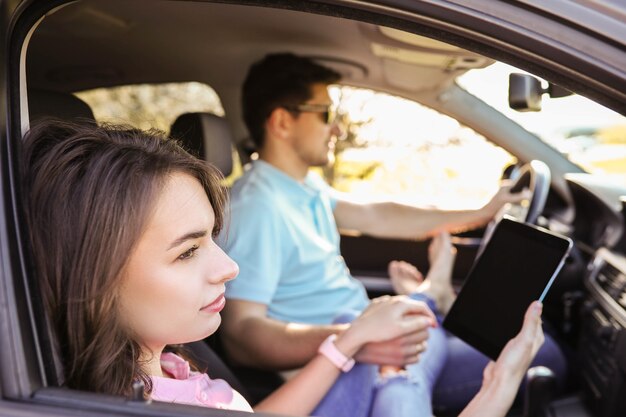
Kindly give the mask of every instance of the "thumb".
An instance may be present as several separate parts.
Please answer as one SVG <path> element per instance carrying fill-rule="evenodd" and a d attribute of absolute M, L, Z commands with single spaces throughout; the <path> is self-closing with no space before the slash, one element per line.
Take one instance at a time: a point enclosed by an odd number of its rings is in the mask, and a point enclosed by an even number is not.
<path fill-rule="evenodd" d="M 528 308 L 525 314 L 524 321 L 521 333 L 525 339 L 530 340 L 534 339 L 537 332 L 541 326 L 541 316 L 543 307 L 542 303 L 538 301 L 534 301 Z"/>

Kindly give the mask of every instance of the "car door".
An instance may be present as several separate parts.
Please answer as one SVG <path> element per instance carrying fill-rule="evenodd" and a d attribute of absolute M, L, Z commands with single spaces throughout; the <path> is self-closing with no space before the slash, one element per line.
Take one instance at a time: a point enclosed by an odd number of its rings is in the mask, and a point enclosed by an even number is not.
<path fill-rule="evenodd" d="M 18 152 L 20 138 L 28 127 L 26 87 L 26 53 L 29 38 L 41 17 L 69 1 L 0 0 L 0 28 L 2 32 L 0 82 L 0 179 L 2 186 L 0 201 L 0 371 L 0 413 L 10 416 L 63 415 L 99 416 L 104 415 L 162 416 L 167 415 L 237 416 L 241 413 L 166 404 L 155 404 L 59 388 L 53 347 L 36 293 L 35 273 L 28 257 L 28 241 L 21 221 Z M 626 112 L 626 37 L 623 6 L 591 2 L 495 2 L 488 0 L 444 1 L 390 0 L 357 3 L 338 1 L 274 2 L 273 6 L 372 22 L 435 37 L 529 69 L 570 89 L 581 92 L 620 112 Z M 402 253 L 422 267 L 425 260 L 425 246 L 413 247 L 400 241 L 396 250 L 390 250 L 390 258 Z M 383 271 L 387 259 L 381 259 L 374 265 L 364 264 L 363 269 Z M 521 145 L 519 156 L 530 156 L 532 152 Z M 354 272 L 359 270 L 358 261 L 351 262 Z M 266 2 L 246 2 L 266 6 Z M 86 68 L 74 68 L 80 74 Z M 359 243 L 368 244 L 368 238 Z"/>

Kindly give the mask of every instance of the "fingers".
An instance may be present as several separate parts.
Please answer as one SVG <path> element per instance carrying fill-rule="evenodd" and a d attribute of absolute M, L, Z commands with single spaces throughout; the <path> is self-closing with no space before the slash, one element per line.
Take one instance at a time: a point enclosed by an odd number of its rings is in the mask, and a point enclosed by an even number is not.
<path fill-rule="evenodd" d="M 371 304 L 375 304 L 389 302 L 392 298 L 392 296 L 388 295 L 384 295 L 375 298 L 371 300 Z"/>
<path fill-rule="evenodd" d="M 425 352 L 428 346 L 427 337 L 428 339 L 428 333 L 425 331 L 421 341 L 417 343 L 412 343 L 403 347 L 402 352 L 402 359 L 404 362 L 404 364 L 408 364 L 417 362 L 420 358 L 421 354 Z"/>
<path fill-rule="evenodd" d="M 428 331 L 426 328 L 424 331 L 411 333 L 405 335 L 398 338 L 400 343 L 404 346 L 409 347 L 413 347 L 424 342 L 428 339 L 429 335 Z"/>
<path fill-rule="evenodd" d="M 423 342 L 413 346 L 412 351 L 411 353 L 406 355 L 406 364 L 408 364 L 417 363 L 420 359 L 422 354 L 426 351 L 427 347 L 427 342 L 425 341 Z"/>
<path fill-rule="evenodd" d="M 427 304 L 421 301 L 417 301 L 403 295 L 393 296 L 384 295 L 384 296 L 378 297 L 372 300 L 370 307 L 373 305 L 378 308 L 382 308 L 383 304 L 387 304 L 389 308 L 395 309 L 395 314 L 400 316 L 411 315 L 409 316 L 418 315 L 426 316 L 436 322 L 435 314 L 430 309 Z"/>
<path fill-rule="evenodd" d="M 431 327 L 436 327 L 437 323 L 435 315 L 426 303 L 408 299 L 400 304 L 401 312 L 403 320 L 406 326 L 417 329 Z"/>
<path fill-rule="evenodd" d="M 528 308 L 525 314 L 523 325 L 520 333 L 525 339 L 529 340 L 533 340 L 537 337 L 537 333 L 541 331 L 541 316 L 543 305 L 538 301 L 534 301 Z"/>
<path fill-rule="evenodd" d="M 429 328 L 437 325 L 435 316 L 425 303 L 412 300 L 404 296 L 397 296 L 393 297 L 381 297 L 373 301 L 368 307 L 350 326 L 351 330 L 361 339 L 365 342 L 371 342 L 395 339 L 402 336 L 425 331 Z"/>
<path fill-rule="evenodd" d="M 418 315 L 420 316 L 405 316 L 400 324 L 405 334 L 414 332 L 418 332 L 427 331 L 428 328 L 435 327 L 437 326 L 435 318 L 426 316 Z"/>
<path fill-rule="evenodd" d="M 512 188 L 515 187 L 513 183 L 508 182 L 502 184 L 497 194 L 499 195 L 503 203 L 518 203 L 524 200 L 530 199 L 532 196 L 532 192 L 528 188 L 524 188 L 516 192 L 512 192 Z"/>
<path fill-rule="evenodd" d="M 404 366 L 418 361 L 420 356 L 425 350 L 427 346 L 426 340 L 428 336 L 428 332 L 424 332 L 415 343 L 413 336 L 406 336 L 383 342 L 372 342 L 367 344 L 355 355 L 355 359 L 361 362 L 383 365 Z"/>
<path fill-rule="evenodd" d="M 540 302 L 536 301 L 529 306 L 525 315 L 524 322 L 520 335 L 529 343 L 532 343 L 532 352 L 533 356 L 539 348 L 544 342 L 544 336 L 542 326 L 541 317 L 543 306 Z"/>
<path fill-rule="evenodd" d="M 491 364 L 484 370 L 484 384 L 493 379 L 498 379 L 506 382 L 516 389 L 532 360 L 536 354 L 544 339 L 543 331 L 541 325 L 541 321 L 542 303 L 535 301 L 529 307 L 526 312 L 522 328 L 516 337 L 509 341 L 499 356 L 495 364 Z M 502 376 L 502 378 L 496 378 L 496 374 Z"/>

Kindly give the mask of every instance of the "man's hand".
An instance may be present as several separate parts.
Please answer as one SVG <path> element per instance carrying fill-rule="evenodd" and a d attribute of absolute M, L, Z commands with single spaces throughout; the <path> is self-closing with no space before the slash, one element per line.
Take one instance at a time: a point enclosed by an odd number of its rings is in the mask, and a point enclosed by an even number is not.
<path fill-rule="evenodd" d="M 531 197 L 530 191 L 527 189 L 514 193 L 510 192 L 514 185 L 514 181 L 507 180 L 502 182 L 500 188 L 487 204 L 481 209 L 484 213 L 486 219 L 488 220 L 494 217 L 503 206 L 508 203 L 515 204 L 519 203 L 522 201 Z"/>
<path fill-rule="evenodd" d="M 372 342 L 364 345 L 354 358 L 359 362 L 368 363 L 378 365 L 389 365 L 401 367 L 418 362 L 421 353 L 427 348 L 428 332 L 420 332 L 404 336 L 384 342 Z"/>

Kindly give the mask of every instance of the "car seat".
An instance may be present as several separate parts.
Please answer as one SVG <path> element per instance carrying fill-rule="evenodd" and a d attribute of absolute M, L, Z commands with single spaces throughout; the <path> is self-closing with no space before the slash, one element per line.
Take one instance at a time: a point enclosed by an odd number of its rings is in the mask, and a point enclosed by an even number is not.
<path fill-rule="evenodd" d="M 225 177 L 231 173 L 233 164 L 233 136 L 226 120 L 213 114 L 200 112 L 196 113 L 186 113 L 179 116 L 172 125 L 170 131 L 170 136 L 180 141 L 182 145 L 192 153 L 217 167 Z M 245 367 L 235 366 L 228 361 L 228 356 L 224 349 L 220 339 L 220 330 L 204 341 L 229 366 L 233 373 L 241 382 L 245 390 L 242 394 L 253 406 L 268 395 L 284 382 L 283 378 L 277 373 Z"/>
<path fill-rule="evenodd" d="M 226 177 L 232 172 L 233 164 L 233 142 L 231 132 L 227 122 L 224 118 L 208 113 L 196 112 L 198 113 L 185 113 L 179 116 L 172 125 L 170 131 L 170 136 L 179 140 L 186 149 L 199 158 L 204 160 L 214 165 Z"/>
<path fill-rule="evenodd" d="M 33 89 L 28 91 L 29 116 L 31 124 L 43 118 L 47 117 L 73 121 L 95 121 L 93 112 L 89 105 L 71 93 L 66 93 L 51 91 Z"/>

